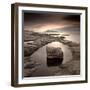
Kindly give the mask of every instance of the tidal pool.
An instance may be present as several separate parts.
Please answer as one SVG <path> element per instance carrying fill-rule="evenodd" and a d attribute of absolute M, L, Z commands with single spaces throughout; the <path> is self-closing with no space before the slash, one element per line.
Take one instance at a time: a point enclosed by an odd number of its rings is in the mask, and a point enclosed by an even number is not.
<path fill-rule="evenodd" d="M 57 42 L 54 42 L 50 43 L 40 48 L 34 53 L 32 53 L 34 54 L 30 56 L 30 60 L 32 60 L 39 64 L 40 65 L 36 66 L 37 70 L 34 72 L 32 72 L 32 77 L 45 76 L 53 76 L 58 69 L 59 71 L 59 66 L 61 65 L 53 66 L 53 64 L 50 68 L 47 64 L 47 57 L 46 46 L 52 47 L 56 48 L 54 47 L 60 47 L 62 49 L 63 53 L 64 57 L 63 55 L 63 60 L 62 64 L 63 64 L 71 60 L 72 60 L 72 54 L 68 46 L 61 44 L 63 43 Z"/>

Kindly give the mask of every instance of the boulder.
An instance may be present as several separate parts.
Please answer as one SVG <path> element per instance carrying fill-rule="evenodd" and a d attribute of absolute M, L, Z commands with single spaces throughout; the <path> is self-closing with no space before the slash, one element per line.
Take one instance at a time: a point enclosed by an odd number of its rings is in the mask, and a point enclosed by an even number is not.
<path fill-rule="evenodd" d="M 47 45 L 46 49 L 47 55 L 47 65 L 49 66 L 53 66 L 60 65 L 62 63 L 63 59 L 63 52 L 61 48 L 59 47 L 55 48 L 57 47 L 53 48 L 55 47 L 48 47 Z"/>

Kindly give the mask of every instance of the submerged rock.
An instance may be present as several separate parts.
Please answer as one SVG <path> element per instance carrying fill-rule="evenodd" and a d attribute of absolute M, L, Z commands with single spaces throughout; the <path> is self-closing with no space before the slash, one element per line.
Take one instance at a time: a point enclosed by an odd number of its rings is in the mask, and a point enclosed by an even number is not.
<path fill-rule="evenodd" d="M 56 48 L 52 47 L 48 47 L 47 45 L 46 49 L 47 55 L 47 65 L 50 66 L 58 65 L 62 63 L 63 59 L 63 52 L 61 48 L 59 47 Z"/>

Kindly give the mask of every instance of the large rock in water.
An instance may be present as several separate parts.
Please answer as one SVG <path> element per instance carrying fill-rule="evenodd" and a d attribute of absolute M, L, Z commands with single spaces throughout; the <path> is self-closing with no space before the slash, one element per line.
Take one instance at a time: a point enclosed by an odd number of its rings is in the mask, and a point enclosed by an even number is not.
<path fill-rule="evenodd" d="M 59 47 L 55 48 L 57 47 L 48 47 L 47 45 L 46 49 L 47 55 L 47 65 L 50 66 L 54 66 L 62 64 L 63 58 L 63 52 L 61 48 Z"/>

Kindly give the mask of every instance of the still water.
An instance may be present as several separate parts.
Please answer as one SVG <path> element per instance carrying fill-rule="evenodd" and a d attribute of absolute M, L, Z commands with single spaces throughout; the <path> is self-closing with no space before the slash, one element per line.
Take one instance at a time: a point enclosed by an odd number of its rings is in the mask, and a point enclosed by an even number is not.
<path fill-rule="evenodd" d="M 64 29 L 64 30 L 52 30 L 52 31 L 46 32 L 46 34 L 51 34 L 52 35 L 52 34 L 56 34 L 56 35 L 53 35 L 55 37 L 65 36 L 67 40 L 75 42 L 80 43 L 80 28 L 69 28 L 69 29 Z M 52 31 L 54 31 L 52 32 Z M 58 35 L 57 35 L 58 34 Z"/>
<path fill-rule="evenodd" d="M 37 67 L 37 70 L 31 74 L 33 75 L 31 76 L 50 76 L 54 75 L 57 70 L 59 70 L 59 65 L 57 66 L 53 66 L 53 65 L 50 67 L 48 67 L 47 63 L 47 59 L 46 46 L 52 47 L 56 48 L 54 47 L 60 47 L 62 49 L 63 53 L 64 57 L 63 55 L 64 58 L 62 63 L 64 64 L 65 63 L 71 60 L 72 60 L 72 55 L 71 51 L 70 51 L 68 46 L 61 44 L 63 43 L 57 42 L 54 42 L 50 43 L 42 47 L 35 52 L 30 58 L 32 60 L 36 62 L 37 63 L 39 63 L 39 66 L 35 66 Z"/>

